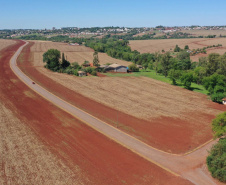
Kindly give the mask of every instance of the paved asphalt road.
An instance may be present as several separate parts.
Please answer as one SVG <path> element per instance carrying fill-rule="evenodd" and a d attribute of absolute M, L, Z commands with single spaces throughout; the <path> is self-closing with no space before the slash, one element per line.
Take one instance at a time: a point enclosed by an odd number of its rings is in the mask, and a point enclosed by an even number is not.
<path fill-rule="evenodd" d="M 16 75 L 28 86 L 33 90 L 46 99 L 65 111 L 69 113 L 85 123 L 94 129 L 108 137 L 139 155 L 151 162 L 157 165 L 173 174 L 177 176 L 181 176 L 184 178 L 189 180 L 195 184 L 202 185 L 210 185 L 219 184 L 206 172 L 204 164 L 207 154 L 207 150 L 211 147 L 214 142 L 210 143 L 190 154 L 186 155 L 175 155 L 163 152 L 156 149 L 119 130 L 116 128 L 111 126 L 87 113 L 66 102 L 43 88 L 37 84 L 33 84 L 31 79 L 27 76 L 20 70 L 16 64 L 16 60 L 23 48 L 27 43 L 19 48 L 15 55 L 11 59 L 10 64 L 11 68 Z"/>

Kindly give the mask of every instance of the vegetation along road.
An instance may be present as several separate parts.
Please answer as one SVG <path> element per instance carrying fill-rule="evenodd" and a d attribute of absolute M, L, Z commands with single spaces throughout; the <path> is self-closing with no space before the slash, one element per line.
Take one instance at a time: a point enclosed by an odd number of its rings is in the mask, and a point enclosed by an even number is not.
<path fill-rule="evenodd" d="M 210 149 L 214 142 L 213 140 L 191 153 L 182 155 L 176 155 L 163 152 L 154 148 L 115 128 L 94 117 L 70 104 L 49 92 L 37 84 L 32 83 L 32 80 L 27 76 L 17 67 L 16 60 L 23 48 L 27 43 L 21 47 L 19 49 L 11 59 L 10 64 L 11 68 L 16 75 L 28 86 L 40 95 L 60 108 L 79 119 L 94 129 L 127 148 L 151 162 L 155 164 L 177 176 L 181 176 L 195 184 L 204 185 L 219 184 L 219 182 L 215 181 L 210 175 L 207 171 L 205 163 L 206 157 L 209 153 L 206 151 Z"/>

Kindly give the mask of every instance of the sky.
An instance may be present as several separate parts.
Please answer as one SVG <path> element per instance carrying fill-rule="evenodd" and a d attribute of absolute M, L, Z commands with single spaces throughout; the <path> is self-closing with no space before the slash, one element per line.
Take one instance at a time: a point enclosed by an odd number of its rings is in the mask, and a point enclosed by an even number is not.
<path fill-rule="evenodd" d="M 143 27 L 154 27 L 159 25 L 168 26 L 183 26 L 198 25 L 202 26 L 207 25 L 226 25 L 226 0 L 169 0 L 171 1 L 163 0 L 37 0 L 0 0 L 0 29 L 40 29 L 56 27 L 56 28 L 67 27 L 102 27 L 106 26 Z"/>

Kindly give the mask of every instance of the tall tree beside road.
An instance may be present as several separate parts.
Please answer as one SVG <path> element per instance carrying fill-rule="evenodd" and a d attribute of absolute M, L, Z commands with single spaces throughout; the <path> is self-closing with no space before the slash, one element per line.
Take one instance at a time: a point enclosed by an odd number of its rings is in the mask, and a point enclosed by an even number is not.
<path fill-rule="evenodd" d="M 48 51 L 43 54 L 43 62 L 46 63 L 45 67 L 51 70 L 55 71 L 59 70 L 60 66 L 60 51 L 59 51 L 56 49 L 49 49 Z"/>
<path fill-rule="evenodd" d="M 96 50 L 93 55 L 93 65 L 97 67 L 99 66 L 99 62 L 98 53 Z"/>

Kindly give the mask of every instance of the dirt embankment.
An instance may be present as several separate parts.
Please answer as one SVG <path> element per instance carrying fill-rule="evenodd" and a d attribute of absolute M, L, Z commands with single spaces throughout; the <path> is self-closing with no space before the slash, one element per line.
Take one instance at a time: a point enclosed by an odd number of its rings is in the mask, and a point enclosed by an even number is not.
<path fill-rule="evenodd" d="M 9 61 L 13 54 L 23 42 L 18 42 L 17 44 L 2 51 L 0 62 L 2 67 L 0 69 L 0 99 L 4 104 L 4 108 L 11 110 L 12 114 L 28 127 L 32 133 L 39 142 L 43 143 L 47 149 L 55 159 L 63 162 L 62 166 L 67 166 L 68 173 L 76 178 L 74 184 L 135 184 L 190 184 L 190 182 L 175 176 L 150 163 L 103 136 L 45 100 L 31 90 L 25 85 L 14 75 L 9 66 Z M 17 167 L 13 167 L 13 164 L 5 163 L 7 158 L 1 158 L 1 170 L 0 174 L 4 184 L 10 183 L 15 184 L 19 182 L 28 183 L 25 179 L 26 174 L 32 173 L 29 180 L 30 184 L 36 183 L 37 178 L 41 177 L 40 184 L 46 184 L 49 177 L 48 175 L 47 179 L 40 175 L 44 164 L 35 159 L 41 156 L 30 152 L 27 160 L 25 160 L 23 155 L 20 159 L 22 173 L 18 174 Z M 19 140 L 25 139 L 24 146 L 20 148 L 20 143 L 14 145 L 17 152 L 23 154 L 22 150 L 35 150 L 25 145 L 31 140 L 25 137 L 23 131 L 20 132 L 20 125 L 17 125 L 19 130 L 17 135 L 11 140 L 14 144 Z M 29 62 L 30 53 L 24 53 L 23 56 Z M 2 143 L 4 147 L 3 151 L 14 152 L 11 150 L 7 149 L 7 144 Z M 37 169 L 32 169 L 25 163 L 32 165 L 40 167 Z M 5 130 L 12 131 L 11 127 Z M 17 181 L 19 175 L 21 181 Z M 4 119 L 0 124 L 4 124 Z M 52 83 L 48 80 L 47 84 Z M 54 173 L 48 171 L 45 173 Z M 7 173 L 4 172 L 7 168 Z M 60 166 L 62 170 L 64 168 Z M 64 181 L 65 179 L 59 179 Z M 15 155 L 7 153 L 10 155 Z"/>

